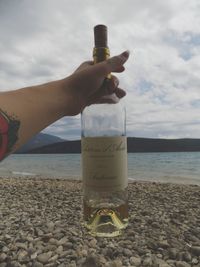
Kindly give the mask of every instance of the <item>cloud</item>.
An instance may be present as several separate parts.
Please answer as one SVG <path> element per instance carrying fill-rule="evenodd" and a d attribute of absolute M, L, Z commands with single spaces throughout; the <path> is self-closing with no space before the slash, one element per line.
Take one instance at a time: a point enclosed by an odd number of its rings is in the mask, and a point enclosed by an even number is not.
<path fill-rule="evenodd" d="M 93 34 L 92 29 L 95 24 L 103 23 L 109 26 L 109 44 L 112 55 L 119 53 L 126 49 L 130 49 L 132 55 L 126 65 L 126 72 L 118 75 L 120 79 L 120 86 L 128 91 L 125 101 L 127 112 L 127 134 L 133 136 L 158 137 L 200 137 L 200 131 L 199 116 L 200 112 L 200 94 L 199 90 L 200 84 L 199 70 L 200 66 L 200 16 L 200 5 L 198 0 L 176 0 L 162 1 L 136 0 L 118 1 L 110 0 L 103 2 L 88 0 L 84 1 L 78 0 L 73 1 L 65 0 L 37 0 L 33 1 L 15 0 L 11 1 L 1 0 L 0 5 L 0 28 L 1 34 L 0 51 L 1 55 L 0 62 L 0 91 L 13 89 L 45 82 L 64 77 L 72 73 L 77 66 L 83 61 L 91 58 L 93 45 Z M 44 131 L 67 138 L 78 138 L 80 134 L 80 116 L 71 118 L 65 118 L 49 127 Z"/>
<path fill-rule="evenodd" d="M 72 117 L 65 117 L 62 119 L 53 124 L 46 128 L 43 132 L 46 133 L 58 136 L 64 139 L 73 140 L 82 138 L 81 137 L 81 119 L 79 114 L 78 116 Z"/>

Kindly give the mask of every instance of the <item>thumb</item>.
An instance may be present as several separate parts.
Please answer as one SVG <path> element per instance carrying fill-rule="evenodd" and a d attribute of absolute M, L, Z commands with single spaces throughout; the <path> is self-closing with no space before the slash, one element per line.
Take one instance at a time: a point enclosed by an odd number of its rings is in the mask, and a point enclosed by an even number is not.
<path fill-rule="evenodd" d="M 103 76 L 107 76 L 109 73 L 114 72 L 119 72 L 123 71 L 124 70 L 123 66 L 126 61 L 128 60 L 130 52 L 128 50 L 126 51 L 125 51 L 119 55 L 118 56 L 114 56 L 102 62 L 98 63 L 95 66 L 94 64 L 95 71 L 99 73 L 99 74 Z M 119 71 L 120 69 L 121 71 Z"/>

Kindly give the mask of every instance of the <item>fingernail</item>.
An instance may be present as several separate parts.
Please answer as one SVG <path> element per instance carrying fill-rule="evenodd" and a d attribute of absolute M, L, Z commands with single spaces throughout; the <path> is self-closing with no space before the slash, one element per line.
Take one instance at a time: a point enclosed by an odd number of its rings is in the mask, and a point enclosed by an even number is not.
<path fill-rule="evenodd" d="M 114 80 L 114 83 L 115 87 L 118 87 L 119 83 L 118 80 Z"/>
<path fill-rule="evenodd" d="M 130 54 L 130 52 L 131 51 L 127 50 L 125 51 L 120 55 L 126 58 L 128 58 Z"/>

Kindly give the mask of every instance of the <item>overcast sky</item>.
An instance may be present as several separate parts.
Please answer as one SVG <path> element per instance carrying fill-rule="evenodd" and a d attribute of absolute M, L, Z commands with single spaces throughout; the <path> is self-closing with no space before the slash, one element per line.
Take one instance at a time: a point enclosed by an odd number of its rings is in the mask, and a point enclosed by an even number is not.
<path fill-rule="evenodd" d="M 109 45 L 112 55 L 117 54 L 128 48 L 131 52 L 131 56 L 126 66 L 126 71 L 118 76 L 120 80 L 120 87 L 127 89 L 127 97 L 123 100 L 127 110 L 127 136 L 169 138 L 193 137 L 200 138 L 200 8 L 200 0 L 170 0 L 166 1 L 158 0 L 128 0 L 124 1 L 114 0 L 99 1 L 87 0 L 0 0 L 0 91 L 5 91 L 62 78 L 72 73 L 79 64 L 83 61 L 91 59 L 93 44 L 93 27 L 97 24 L 107 24 L 109 31 Z M 48 127 L 44 132 L 62 137 L 66 139 L 75 139 L 80 138 L 80 116 L 63 119 Z"/>

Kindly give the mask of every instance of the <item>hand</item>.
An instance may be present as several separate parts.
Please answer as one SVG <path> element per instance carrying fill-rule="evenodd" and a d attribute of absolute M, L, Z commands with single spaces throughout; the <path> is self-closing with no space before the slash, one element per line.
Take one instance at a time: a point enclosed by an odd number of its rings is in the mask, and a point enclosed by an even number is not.
<path fill-rule="evenodd" d="M 76 115 L 83 111 L 86 106 L 97 103 L 116 103 L 120 99 L 126 95 L 125 91 L 118 87 L 119 83 L 118 79 L 113 74 L 110 79 L 105 79 L 106 76 L 112 72 L 123 72 L 125 69 L 123 65 L 127 60 L 130 52 L 126 51 L 121 54 L 113 57 L 105 61 L 98 63 L 94 65 L 93 62 L 85 62 L 79 66 L 79 68 L 70 76 L 67 79 L 68 98 L 69 100 L 67 104 L 67 115 Z M 109 95 L 113 97 L 105 97 Z"/>

